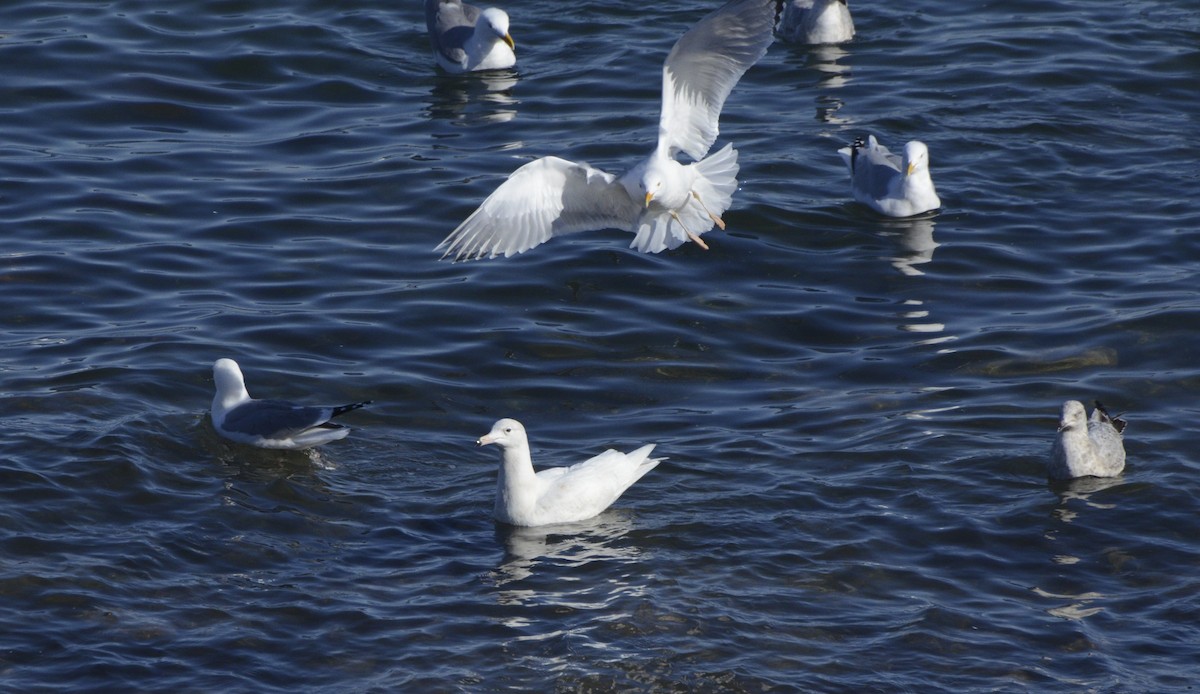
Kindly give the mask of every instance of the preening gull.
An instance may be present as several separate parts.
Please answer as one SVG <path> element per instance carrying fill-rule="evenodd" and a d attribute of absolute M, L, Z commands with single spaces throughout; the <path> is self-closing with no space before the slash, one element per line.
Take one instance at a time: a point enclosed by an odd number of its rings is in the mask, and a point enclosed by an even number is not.
<path fill-rule="evenodd" d="M 809 44 L 832 44 L 850 41 L 855 33 L 854 27 L 847 0 L 791 0 L 785 8 L 781 22 L 779 33 L 782 38 L 791 42 Z"/>
<path fill-rule="evenodd" d="M 372 401 L 367 401 L 338 406 L 307 406 L 279 400 L 255 400 L 250 397 L 245 386 L 243 375 L 237 363 L 231 359 L 223 358 L 214 362 L 213 371 L 216 393 L 212 403 L 211 416 L 214 427 L 219 434 L 235 442 L 271 449 L 305 449 L 346 437 L 351 429 L 329 422 L 332 418 L 363 407 Z"/>
<path fill-rule="evenodd" d="M 928 149 L 924 143 L 913 140 L 905 145 L 903 158 L 894 155 L 871 135 L 865 144 L 859 138 L 850 146 L 838 150 L 850 171 L 853 195 L 856 200 L 869 206 L 884 215 L 894 217 L 907 217 L 938 209 L 941 205 L 930 176 Z"/>
<path fill-rule="evenodd" d="M 526 432 L 521 423 L 512 419 L 501 419 L 495 423 L 490 433 L 477 440 L 477 445 L 497 444 L 502 452 L 493 517 L 502 522 L 525 527 L 581 521 L 597 515 L 614 503 L 626 489 L 655 467 L 663 458 L 648 458 L 656 444 L 649 444 L 627 454 L 611 449 L 576 465 L 534 471 Z"/>
<path fill-rule="evenodd" d="M 495 8 L 480 9 L 457 0 L 424 0 L 427 26 L 436 61 L 445 70 L 455 73 L 510 68 L 515 64 L 515 45 L 509 33 L 509 16 L 502 10 Z"/>
<path fill-rule="evenodd" d="M 1119 417 L 1112 417 L 1098 400 L 1094 402 L 1095 407 L 1089 420 L 1084 404 L 1071 399 L 1063 404 L 1058 434 L 1053 446 L 1048 472 L 1051 479 L 1068 479 L 1087 476 L 1104 477 L 1115 477 L 1121 473 L 1125 464 L 1125 451 L 1123 445 L 1123 433 L 1127 422 Z"/>
<path fill-rule="evenodd" d="M 657 147 L 648 158 L 619 177 L 586 165 L 551 156 L 527 163 L 511 174 L 437 249 L 457 260 L 510 256 L 527 250 L 559 235 L 606 228 L 627 229 L 636 235 L 630 247 L 653 254 L 690 240 L 707 249 L 700 236 L 716 225 L 725 228 L 720 215 L 728 209 L 737 186 L 737 154 L 730 144 L 706 157 L 718 133 L 718 120 L 723 104 L 738 80 L 766 51 L 772 40 L 782 0 L 733 0 L 700 20 L 675 43 L 662 68 L 662 103 Z M 684 165 L 675 159 L 681 151 L 696 162 Z"/>

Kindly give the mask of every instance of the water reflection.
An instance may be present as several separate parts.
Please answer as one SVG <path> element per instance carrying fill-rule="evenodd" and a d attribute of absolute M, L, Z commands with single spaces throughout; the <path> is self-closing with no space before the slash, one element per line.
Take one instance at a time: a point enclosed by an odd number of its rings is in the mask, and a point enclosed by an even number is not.
<path fill-rule="evenodd" d="M 883 221 L 884 230 L 881 234 L 896 241 L 903 254 L 888 258 L 894 268 L 907 276 L 920 276 L 926 274 L 917 266 L 929 263 L 933 260 L 934 250 L 940 246 L 933 238 L 935 220 L 931 217 Z"/>
<path fill-rule="evenodd" d="M 848 56 L 848 52 L 838 45 L 819 45 L 810 47 L 807 58 L 806 66 L 820 73 L 820 80 L 816 86 L 824 88 L 836 89 L 845 86 L 849 81 L 851 70 L 848 66 L 842 65 L 838 61 Z"/>
<path fill-rule="evenodd" d="M 1061 600 L 1070 600 L 1069 604 L 1047 609 L 1047 613 L 1060 618 L 1075 620 L 1080 620 L 1101 612 L 1104 608 L 1090 605 L 1093 601 L 1107 597 L 1102 594 L 1089 591 L 1078 594 L 1071 594 L 1053 593 L 1035 586 L 1031 590 L 1040 597 Z"/>
<path fill-rule="evenodd" d="M 561 567 L 579 567 L 596 561 L 631 563 L 637 560 L 641 552 L 640 548 L 623 544 L 623 538 L 633 527 L 632 513 L 626 511 L 611 510 L 591 519 L 575 523 L 550 525 L 533 528 L 518 528 L 507 526 L 497 526 L 497 539 L 506 549 L 504 560 L 491 575 L 498 587 L 521 581 L 534 575 L 540 568 L 550 565 Z M 501 591 L 501 603 L 523 603 L 522 596 L 529 591 Z M 545 601 L 546 595 L 542 593 L 541 602 Z"/>
<path fill-rule="evenodd" d="M 1118 486 L 1125 484 L 1124 477 L 1101 478 L 1088 476 L 1069 480 L 1056 480 L 1050 481 L 1051 489 L 1059 496 L 1059 506 L 1054 509 L 1052 514 L 1057 520 L 1067 523 L 1073 522 L 1078 514 L 1067 506 L 1073 501 L 1079 501 L 1092 508 L 1101 509 L 1113 509 L 1115 505 L 1096 502 L 1090 499 L 1093 494 Z"/>
<path fill-rule="evenodd" d="M 1125 480 L 1121 477 L 1109 478 L 1085 477 L 1069 480 L 1050 480 L 1051 489 L 1059 496 L 1059 503 L 1050 514 L 1056 521 L 1066 524 L 1074 523 L 1081 513 L 1071 508 L 1072 502 L 1081 502 L 1091 509 L 1109 510 L 1116 508 L 1115 504 L 1097 502 L 1091 499 L 1094 494 L 1124 484 Z M 1079 620 L 1100 613 L 1104 607 L 1092 605 L 1095 601 L 1104 599 L 1108 596 L 1092 591 L 1086 591 L 1075 594 L 1050 592 L 1035 586 L 1032 590 L 1041 597 L 1070 601 L 1066 604 L 1047 609 L 1049 614 L 1066 619 Z M 1057 554 L 1050 557 L 1053 563 L 1062 567 L 1082 565 L 1081 557 L 1071 554 Z M 1123 552 L 1115 548 L 1104 549 L 1107 562 L 1117 564 L 1127 559 Z M 1052 541 L 1057 540 L 1057 528 L 1046 532 L 1046 538 Z"/>
<path fill-rule="evenodd" d="M 807 91 L 814 89 L 822 90 L 837 90 L 849 83 L 851 71 L 850 67 L 839 62 L 850 54 L 844 48 L 834 45 L 803 46 L 789 57 L 789 62 L 797 66 L 799 72 L 816 75 L 815 83 L 797 83 L 797 88 Z M 850 119 L 839 117 L 838 113 L 844 105 L 843 100 L 829 93 L 819 92 L 815 98 L 816 106 L 816 119 L 820 122 L 835 125 L 844 125 L 854 122 Z"/>
<path fill-rule="evenodd" d="M 940 245 L 934 240 L 933 232 L 937 221 L 931 216 L 880 221 L 881 235 L 894 241 L 900 253 L 886 257 L 893 268 L 908 277 L 920 277 L 926 274 L 919 266 L 932 263 L 935 249 Z M 921 345 L 934 345 L 956 340 L 956 336 L 943 334 L 946 329 L 945 324 L 932 318 L 924 300 L 910 297 L 903 299 L 900 314 L 900 329 L 906 332 L 924 334 L 930 336 L 916 342 Z"/>
<path fill-rule="evenodd" d="M 554 670 L 564 667 L 583 648 L 602 649 L 612 656 L 609 629 L 631 621 L 633 605 L 646 595 L 649 575 L 641 569 L 642 550 L 626 541 L 633 524 L 631 513 L 611 510 L 585 522 L 529 528 L 497 527 L 496 538 L 505 548 L 504 558 L 490 576 L 495 585 L 494 598 L 505 609 L 499 623 L 515 631 L 512 642 L 541 642 L 543 650 L 534 655 L 521 646 L 516 649 L 521 658 L 533 658 L 539 668 Z M 624 598 L 635 598 L 622 606 Z"/>
<path fill-rule="evenodd" d="M 428 118 L 452 120 L 468 124 L 507 122 L 516 117 L 518 101 L 511 93 L 518 80 L 516 72 L 509 70 L 498 70 L 484 73 L 476 73 L 465 75 L 440 75 L 430 92 L 429 104 L 424 115 Z"/>

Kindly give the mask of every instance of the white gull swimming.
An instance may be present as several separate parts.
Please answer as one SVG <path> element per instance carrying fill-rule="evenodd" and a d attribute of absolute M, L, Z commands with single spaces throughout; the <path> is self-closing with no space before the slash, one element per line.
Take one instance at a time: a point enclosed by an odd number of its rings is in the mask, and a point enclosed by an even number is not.
<path fill-rule="evenodd" d="M 514 43 L 509 33 L 509 16 L 502 10 L 495 8 L 481 9 L 457 0 L 425 0 L 425 9 L 427 27 L 436 61 L 443 69 L 455 73 L 511 68 L 516 62 Z"/>
<path fill-rule="evenodd" d="M 764 55 L 773 38 L 782 0 L 733 0 L 700 20 L 675 43 L 662 68 L 662 102 L 657 146 L 649 157 L 619 177 L 587 165 L 551 156 L 535 160 L 517 169 L 456 229 L 436 248 L 457 260 L 517 255 L 559 235 L 606 228 L 626 229 L 636 235 L 630 247 L 653 254 L 692 241 L 706 248 L 700 236 L 716 225 L 725 228 L 721 215 L 728 209 L 737 186 L 737 154 L 730 144 L 706 157 L 718 134 L 718 119 L 725 100 L 742 75 Z M 684 165 L 675 159 L 682 152 L 696 162 Z"/>
<path fill-rule="evenodd" d="M 613 504 L 628 487 L 657 466 L 662 458 L 648 458 L 656 444 L 648 444 L 629 453 L 609 449 L 585 461 L 569 466 L 534 471 L 526 431 L 519 421 L 511 419 L 501 419 L 495 423 L 491 431 L 476 441 L 479 446 L 494 444 L 501 448 L 501 463 L 498 479 L 494 510 L 496 520 L 513 525 L 526 527 L 581 521 L 597 515 Z"/>
<path fill-rule="evenodd" d="M 928 150 L 925 144 L 916 140 L 906 143 L 902 157 L 893 154 L 871 135 L 865 144 L 859 139 L 849 146 L 838 150 L 850 172 L 853 197 L 858 201 L 868 205 L 881 214 L 892 217 L 907 217 L 938 209 L 941 205 L 930 175 Z"/>
<path fill-rule="evenodd" d="M 213 364 L 213 373 L 216 390 L 211 409 L 212 424 L 220 435 L 235 442 L 271 449 L 305 449 L 343 438 L 349 434 L 350 429 L 329 421 L 334 417 L 360 408 L 371 403 L 367 401 L 338 406 L 307 406 L 279 400 L 256 400 L 249 397 L 241 370 L 234 360 L 222 357 Z"/>
<path fill-rule="evenodd" d="M 1052 450 L 1048 473 L 1052 479 L 1068 479 L 1087 476 L 1112 477 L 1119 475 L 1124 469 L 1126 455 L 1123 444 L 1123 432 L 1126 426 L 1125 420 L 1110 415 L 1099 401 L 1094 402 L 1095 407 L 1089 420 L 1084 404 L 1071 399 L 1062 405 L 1060 425 Z"/>

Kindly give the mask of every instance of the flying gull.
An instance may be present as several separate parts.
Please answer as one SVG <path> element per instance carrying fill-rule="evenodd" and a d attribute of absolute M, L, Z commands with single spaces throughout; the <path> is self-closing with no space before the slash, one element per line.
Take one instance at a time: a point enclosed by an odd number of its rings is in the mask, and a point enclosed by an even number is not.
<path fill-rule="evenodd" d="M 619 177 L 584 164 L 550 156 L 525 164 L 510 175 L 437 249 L 457 260 L 512 256 L 563 234 L 607 228 L 624 229 L 636 234 L 631 246 L 642 252 L 655 253 L 691 241 L 707 249 L 700 237 L 714 226 L 726 227 L 720 215 L 728 209 L 737 186 L 737 154 L 730 144 L 706 157 L 718 133 L 718 117 L 728 95 L 743 74 L 764 55 L 773 38 L 782 0 L 733 0 L 700 20 L 675 43 L 662 68 L 662 103 L 657 146 L 649 157 Z M 684 165 L 675 159 L 681 152 L 696 162 Z"/>

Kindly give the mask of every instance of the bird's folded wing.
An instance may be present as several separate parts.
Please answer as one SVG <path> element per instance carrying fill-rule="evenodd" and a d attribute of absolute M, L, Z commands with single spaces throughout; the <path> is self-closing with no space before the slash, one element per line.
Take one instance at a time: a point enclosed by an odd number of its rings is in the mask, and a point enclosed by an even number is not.
<path fill-rule="evenodd" d="M 453 232 L 436 248 L 444 251 L 442 258 L 453 256 L 454 260 L 505 257 L 526 251 L 556 236 L 582 231 L 607 228 L 631 229 L 641 209 L 614 176 L 584 164 L 572 162 L 555 157 L 545 157 L 526 164 L 515 171 Z"/>
<path fill-rule="evenodd" d="M 228 431 L 268 438 L 284 438 L 327 422 L 333 412 L 327 407 L 302 406 L 287 402 L 272 400 L 254 400 L 240 406 L 229 412 L 224 421 L 223 428 Z"/>
<path fill-rule="evenodd" d="M 441 54 L 454 63 L 461 62 L 465 57 L 464 45 L 473 33 L 479 12 L 477 8 L 456 2 L 443 2 L 439 0 L 426 0 L 425 6 L 427 25 L 434 50 Z"/>
<path fill-rule="evenodd" d="M 719 115 L 726 99 L 742 75 L 765 54 L 774 37 L 774 30 L 780 7 L 780 0 L 732 0 L 697 23 L 678 40 L 665 61 L 663 69 L 663 98 L 659 137 L 661 147 L 665 146 L 671 155 L 681 150 L 697 161 L 703 158 L 717 137 Z"/>
<path fill-rule="evenodd" d="M 875 200 L 883 199 L 890 194 L 892 181 L 901 175 L 900 158 L 878 143 L 871 136 L 866 147 L 860 147 L 855 158 L 852 179 L 852 184 L 855 190 Z"/>

